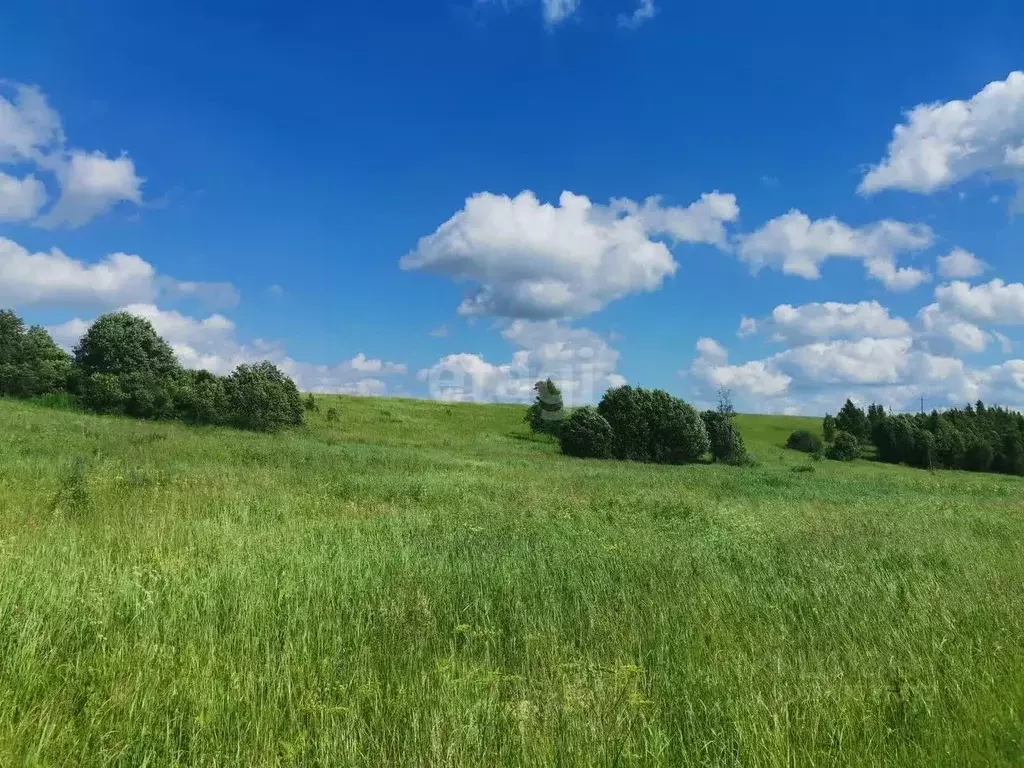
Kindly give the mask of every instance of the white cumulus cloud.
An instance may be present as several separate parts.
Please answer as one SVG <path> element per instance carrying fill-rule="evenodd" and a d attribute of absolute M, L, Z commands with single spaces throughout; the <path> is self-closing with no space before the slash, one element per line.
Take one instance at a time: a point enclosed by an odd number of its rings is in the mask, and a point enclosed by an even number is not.
<path fill-rule="evenodd" d="M 432 366 L 419 371 L 418 378 L 426 383 L 431 396 L 437 399 L 459 401 L 474 401 L 525 402 L 533 399 L 535 381 L 550 378 L 560 387 L 566 406 L 580 405 L 599 399 L 606 389 L 624 384 L 626 379 L 615 371 L 619 356 L 604 337 L 588 329 L 570 327 L 556 321 L 519 321 L 508 324 L 502 331 L 502 336 L 518 348 L 509 363 L 492 363 L 475 353 L 459 353 L 446 356 Z"/>
<path fill-rule="evenodd" d="M 741 333 L 745 326 L 750 333 L 755 329 L 770 335 L 771 340 L 789 345 L 810 342 L 816 340 L 902 337 L 910 334 L 910 324 L 901 318 L 891 316 L 889 310 L 876 301 L 862 301 L 857 303 L 822 302 L 796 306 L 785 304 L 777 306 L 769 316 L 757 322 L 745 317 L 741 323 Z"/>
<path fill-rule="evenodd" d="M 89 153 L 74 150 L 56 173 L 61 184 L 61 195 L 53 209 L 43 216 L 39 223 L 44 226 L 80 226 L 109 211 L 119 202 L 142 203 L 142 180 L 136 173 L 134 163 L 126 154 L 113 159 L 98 151 Z"/>
<path fill-rule="evenodd" d="M 11 222 L 24 221 L 34 218 L 47 199 L 45 185 L 32 174 L 20 179 L 10 175 L 0 172 L 0 221 L 7 221 Z"/>
<path fill-rule="evenodd" d="M 51 176 L 60 190 L 54 207 L 38 216 L 47 199 L 45 184 L 33 174 L 19 180 L 0 172 L 0 219 L 24 221 L 33 220 L 40 226 L 53 227 L 61 226 L 78 227 L 107 212 L 121 201 L 141 205 L 143 179 L 138 176 L 133 160 L 125 152 L 114 158 L 102 152 L 67 147 L 59 114 L 49 106 L 45 96 L 37 87 L 18 84 L 10 85 L 0 82 L 0 164 L 32 164 L 42 173 Z"/>
<path fill-rule="evenodd" d="M 871 168 L 860 183 L 859 191 L 867 195 L 886 189 L 897 189 L 927 194 L 945 188 L 971 176 L 982 173 L 1019 179 L 1024 155 L 1024 72 L 1014 71 L 1004 80 L 991 82 L 969 99 L 918 105 L 908 112 L 903 123 L 896 126 L 885 158 Z"/>
<path fill-rule="evenodd" d="M 469 198 L 463 208 L 401 260 L 403 269 L 432 271 L 475 286 L 459 308 L 462 315 L 484 315 L 535 320 L 583 316 L 631 293 L 657 290 L 679 267 L 666 244 L 651 237 L 664 236 L 678 242 L 725 245 L 725 223 L 735 220 L 739 214 L 734 195 L 709 193 L 689 207 L 665 207 L 654 197 L 641 204 L 630 200 L 615 200 L 609 205 L 594 204 L 586 197 L 563 191 L 557 206 L 542 202 L 529 190 L 513 197 L 482 192 Z"/>
<path fill-rule="evenodd" d="M 850 258 L 862 261 L 869 276 L 881 282 L 890 290 L 909 290 L 931 278 L 925 270 L 908 267 L 898 267 L 895 260 L 899 254 L 923 249 L 933 242 L 933 233 L 927 225 L 884 220 L 859 228 L 852 227 L 834 218 L 813 220 L 801 211 L 793 210 L 771 220 L 755 231 L 738 237 L 738 255 L 756 271 L 766 267 L 778 269 L 784 273 L 810 279 L 820 279 L 822 264 L 829 258 Z"/>
<path fill-rule="evenodd" d="M 237 300 L 237 292 L 230 284 L 182 282 L 159 274 L 154 267 L 138 255 L 114 252 L 94 264 L 75 259 L 57 249 L 41 252 L 32 252 L 12 240 L 0 236 L 0 305 L 17 307 L 46 305 L 51 306 L 82 305 L 108 307 L 151 302 L 161 295 L 169 299 L 205 296 L 207 304 L 216 304 L 213 298 Z"/>
<path fill-rule="evenodd" d="M 938 272 L 941 277 L 949 279 L 960 279 L 977 277 L 985 271 L 988 265 L 972 253 L 960 248 L 955 248 L 947 255 L 938 257 Z"/>

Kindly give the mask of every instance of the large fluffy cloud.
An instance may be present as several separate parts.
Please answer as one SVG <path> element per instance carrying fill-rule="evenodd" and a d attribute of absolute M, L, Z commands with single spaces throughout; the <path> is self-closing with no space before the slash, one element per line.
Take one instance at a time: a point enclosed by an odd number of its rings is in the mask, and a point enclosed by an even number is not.
<path fill-rule="evenodd" d="M 0 236 L 0 306 L 81 305 L 108 307 L 151 302 L 159 296 L 178 298 L 189 296 L 206 299 L 205 304 L 224 306 L 237 303 L 237 293 L 230 284 L 183 282 L 158 274 L 154 267 L 136 254 L 114 253 L 95 263 L 87 263 L 70 257 L 57 249 L 44 252 L 32 252 L 12 240 Z"/>
<path fill-rule="evenodd" d="M 475 286 L 459 308 L 460 313 L 532 320 L 577 317 L 600 309 L 610 302 L 635 292 L 656 290 L 678 267 L 667 244 L 651 238 L 659 235 L 680 242 L 725 245 L 725 224 L 737 219 L 739 212 L 734 195 L 709 193 L 689 207 L 665 207 L 654 197 L 642 203 L 618 199 L 607 205 L 594 204 L 586 197 L 563 191 L 557 206 L 542 202 L 528 190 L 513 198 L 483 192 L 468 198 L 463 209 L 418 243 L 418 247 L 400 261 L 404 269 L 429 270 Z"/>
<path fill-rule="evenodd" d="M 766 267 L 778 268 L 785 273 L 809 279 L 820 279 L 822 265 L 828 258 L 843 257 L 862 261 L 869 276 L 881 282 L 890 290 L 909 290 L 929 279 L 928 273 L 920 269 L 897 266 L 896 257 L 902 253 L 920 250 L 932 244 L 933 232 L 926 225 L 884 220 L 856 229 L 834 218 L 813 220 L 801 211 L 793 210 L 781 216 L 771 220 L 755 231 L 738 237 L 738 256 L 756 270 Z"/>
<path fill-rule="evenodd" d="M 891 316 L 889 310 L 876 301 L 862 301 L 850 304 L 834 302 L 814 303 L 798 306 L 783 304 L 776 307 L 769 316 L 759 321 L 746 317 L 741 322 L 740 335 L 744 336 L 759 331 L 769 335 L 773 341 L 792 344 L 831 339 L 854 339 L 868 337 L 886 338 L 907 336 L 911 332 L 910 324 L 901 318 Z"/>
<path fill-rule="evenodd" d="M 120 309 L 149 320 L 157 331 L 171 346 L 182 365 L 188 368 L 201 369 L 224 375 L 229 373 L 238 365 L 269 359 L 295 380 L 301 390 L 314 392 L 377 395 L 384 394 L 387 389 L 386 378 L 405 375 L 406 365 L 369 358 L 361 353 L 351 359 L 333 364 L 314 364 L 293 359 L 281 344 L 258 339 L 246 344 L 238 340 L 234 322 L 218 313 L 199 319 L 173 310 L 161 309 L 152 304 L 131 304 Z M 88 328 L 89 321 L 77 318 L 50 329 L 56 341 L 70 349 Z"/>
<path fill-rule="evenodd" d="M 418 378 L 425 383 L 431 396 L 442 400 L 523 402 L 533 398 L 533 386 L 539 379 L 552 378 L 558 385 L 568 406 L 595 401 L 609 387 L 621 385 L 626 381 L 615 372 L 619 354 L 604 337 L 587 329 L 570 327 L 555 321 L 515 321 L 504 328 L 502 336 L 518 347 L 509 363 L 490 363 L 478 354 L 464 353 L 448 355 L 429 368 L 419 371 Z"/>
<path fill-rule="evenodd" d="M 904 123 L 896 126 L 885 158 L 869 170 L 860 183 L 859 191 L 868 195 L 889 188 L 930 194 L 978 173 L 1021 178 L 1024 155 L 1024 72 L 1015 71 L 1004 80 L 990 83 L 970 99 L 918 105 L 908 112 Z"/>
<path fill-rule="evenodd" d="M 0 172 L 0 220 L 34 220 L 40 226 L 80 226 L 107 212 L 120 202 L 142 203 L 142 179 L 137 175 L 133 161 L 125 153 L 113 158 L 100 151 L 88 151 L 67 147 L 59 115 L 51 108 L 42 92 L 35 86 L 16 85 L 0 89 L 0 164 L 31 164 L 44 174 L 51 174 L 61 190 L 55 206 L 36 218 L 48 198 L 43 181 L 31 175 L 19 180 Z"/>

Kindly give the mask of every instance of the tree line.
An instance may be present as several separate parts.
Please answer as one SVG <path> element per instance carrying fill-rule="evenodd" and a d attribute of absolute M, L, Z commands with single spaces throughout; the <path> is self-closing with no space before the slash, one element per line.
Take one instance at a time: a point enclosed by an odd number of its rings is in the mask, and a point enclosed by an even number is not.
<path fill-rule="evenodd" d="M 872 404 L 865 411 L 848 399 L 836 416 L 826 415 L 821 425 L 828 453 L 832 458 L 854 459 L 860 456 L 864 446 L 873 446 L 879 461 L 927 469 L 953 469 L 1024 476 L 1024 415 L 1004 408 L 987 406 L 980 400 L 972 406 L 927 414 L 890 414 L 882 405 Z M 815 447 L 798 432 L 790 437 L 789 447 L 815 453 Z"/>
<path fill-rule="evenodd" d="M 527 411 L 525 419 L 535 433 L 556 437 L 564 454 L 580 458 L 615 459 L 668 464 L 681 464 L 699 461 L 709 454 L 714 461 L 735 465 L 752 463 L 734 420 L 735 413 L 727 390 L 721 390 L 718 409 L 700 413 L 686 402 L 663 391 L 626 386 L 609 389 L 596 407 L 586 406 L 567 412 L 557 386 L 550 379 L 536 383 L 537 397 Z"/>
<path fill-rule="evenodd" d="M 227 425 L 250 430 L 271 431 L 303 423 L 304 406 L 294 381 L 269 361 L 239 366 L 227 377 L 181 367 L 172 349 L 147 320 L 124 312 L 101 315 L 87 330 L 70 355 L 58 346 L 42 326 L 27 327 L 15 312 L 3 309 L 0 313 L 0 396 L 23 398 L 58 395 L 68 397 L 87 410 L 98 413 L 119 414 L 144 419 L 175 419 L 194 424 Z"/>

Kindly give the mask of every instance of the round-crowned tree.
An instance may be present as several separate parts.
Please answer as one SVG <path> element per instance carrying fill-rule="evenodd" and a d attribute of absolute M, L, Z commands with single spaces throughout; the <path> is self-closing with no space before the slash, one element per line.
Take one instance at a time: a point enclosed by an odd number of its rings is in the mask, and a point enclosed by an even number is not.
<path fill-rule="evenodd" d="M 567 414 L 564 408 L 562 395 L 556 384 L 549 378 L 543 381 L 536 382 L 534 389 L 537 394 L 534 402 L 528 409 L 524 419 L 534 433 L 557 436 Z"/>
<path fill-rule="evenodd" d="M 567 455 L 582 458 L 608 458 L 612 456 L 613 438 L 613 430 L 608 421 L 593 407 L 588 406 L 575 409 L 562 424 L 558 437 L 562 452 Z"/>
<path fill-rule="evenodd" d="M 786 444 L 787 448 L 807 453 L 818 453 L 822 450 L 823 444 L 821 439 L 813 433 L 807 430 L 797 430 L 792 433 L 787 440 Z"/>
<path fill-rule="evenodd" d="M 284 427 L 302 425 L 304 408 L 295 382 L 268 360 L 254 365 L 239 365 L 225 382 L 225 387 L 229 422 L 240 428 L 261 431 L 275 431 Z"/>
<path fill-rule="evenodd" d="M 859 443 L 856 437 L 848 432 L 842 431 L 838 431 L 828 451 L 828 458 L 839 461 L 851 461 L 859 457 L 860 451 Z"/>
<path fill-rule="evenodd" d="M 124 312 L 102 315 L 90 327 L 74 350 L 74 360 L 80 380 L 79 385 L 83 403 L 91 409 L 106 412 L 120 412 L 140 418 L 164 418 L 173 416 L 175 380 L 181 370 L 171 348 L 157 333 L 149 320 Z"/>

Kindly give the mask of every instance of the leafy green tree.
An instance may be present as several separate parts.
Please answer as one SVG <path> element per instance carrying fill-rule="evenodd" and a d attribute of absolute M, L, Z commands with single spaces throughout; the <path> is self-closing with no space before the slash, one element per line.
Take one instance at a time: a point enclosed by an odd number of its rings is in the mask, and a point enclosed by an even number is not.
<path fill-rule="evenodd" d="M 868 440 L 870 436 L 870 423 L 865 412 L 848 399 L 836 417 L 836 430 L 847 432 L 859 440 Z"/>
<path fill-rule="evenodd" d="M 288 426 L 297 426 L 303 423 L 303 407 L 300 395 L 294 381 L 268 360 L 254 365 L 239 365 L 227 379 L 225 383 L 229 423 L 240 428 L 261 431 L 275 431 Z"/>
<path fill-rule="evenodd" d="M 533 388 L 537 393 L 534 403 L 528 408 L 525 419 L 534 433 L 541 434 L 557 435 L 566 417 L 561 391 L 549 377 L 546 381 L 538 381 Z"/>
<path fill-rule="evenodd" d="M 834 439 L 837 430 L 836 419 L 832 415 L 826 414 L 823 420 L 823 435 L 825 441 L 831 443 Z"/>
<path fill-rule="evenodd" d="M 918 427 L 913 430 L 913 449 L 908 463 L 912 466 L 923 469 L 934 469 L 938 464 L 938 455 L 936 449 L 936 442 L 934 434 L 925 428 Z"/>
<path fill-rule="evenodd" d="M 54 343 L 51 337 L 42 327 L 34 326 L 26 329 L 21 318 L 12 311 L 4 310 L 0 312 L 0 396 L 19 397 L 29 397 L 65 391 L 71 378 L 72 368 L 70 357 Z"/>
<path fill-rule="evenodd" d="M 121 413 L 140 418 L 169 418 L 174 416 L 174 392 L 181 369 L 170 346 L 158 335 L 149 321 L 128 313 L 120 312 L 103 315 L 93 323 L 74 350 L 74 360 L 79 378 L 78 385 L 83 403 L 90 409 L 101 412 Z"/>
<path fill-rule="evenodd" d="M 827 455 L 829 459 L 840 461 L 851 461 L 859 457 L 860 453 L 860 447 L 856 437 L 851 433 L 844 431 L 838 431 L 834 440 L 829 448 Z"/>
<path fill-rule="evenodd" d="M 586 406 L 574 410 L 565 421 L 558 437 L 562 452 L 567 455 L 582 458 L 608 458 L 612 456 L 613 436 L 612 427 L 604 417 L 600 415 L 596 409 L 590 406 Z"/>
<path fill-rule="evenodd" d="M 725 415 L 721 410 L 714 411 L 704 411 L 702 417 L 709 440 L 712 458 L 717 462 L 738 466 L 747 463 L 748 457 L 742 436 L 733 419 Z"/>

